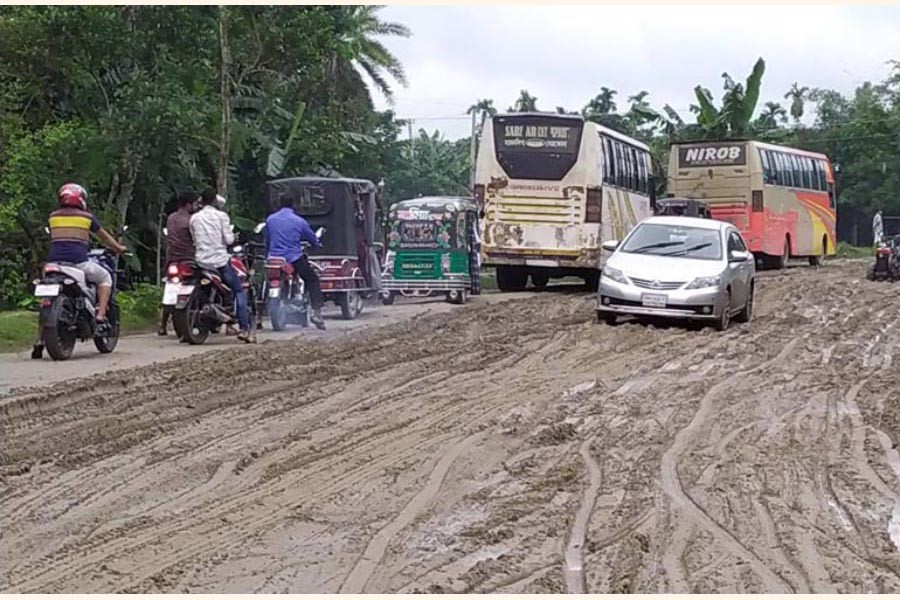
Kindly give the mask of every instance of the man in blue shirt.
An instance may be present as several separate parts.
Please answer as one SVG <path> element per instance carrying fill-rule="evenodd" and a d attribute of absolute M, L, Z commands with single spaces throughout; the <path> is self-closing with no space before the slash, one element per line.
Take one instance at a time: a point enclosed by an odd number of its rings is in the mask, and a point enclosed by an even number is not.
<path fill-rule="evenodd" d="M 309 294 L 312 311 L 310 319 L 319 329 L 326 329 L 321 314 L 323 299 L 320 283 L 316 273 L 311 266 L 300 242 L 306 242 L 315 248 L 320 247 L 321 243 L 306 220 L 294 212 L 292 199 L 285 195 L 280 202 L 281 208 L 267 217 L 265 231 L 267 254 L 270 257 L 282 258 L 293 265 L 295 271 L 304 282 Z"/>

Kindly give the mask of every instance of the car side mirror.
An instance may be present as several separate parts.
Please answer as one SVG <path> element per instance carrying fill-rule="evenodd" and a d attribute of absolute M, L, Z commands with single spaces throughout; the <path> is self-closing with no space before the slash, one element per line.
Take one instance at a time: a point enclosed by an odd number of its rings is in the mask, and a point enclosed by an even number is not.
<path fill-rule="evenodd" d="M 619 244 L 619 240 L 607 240 L 602 243 L 602 249 L 610 252 L 614 252 L 618 248 Z"/>
<path fill-rule="evenodd" d="M 729 262 L 735 263 L 739 263 L 746 262 L 750 260 L 751 254 L 750 252 L 740 251 L 732 251 L 729 255 Z"/>

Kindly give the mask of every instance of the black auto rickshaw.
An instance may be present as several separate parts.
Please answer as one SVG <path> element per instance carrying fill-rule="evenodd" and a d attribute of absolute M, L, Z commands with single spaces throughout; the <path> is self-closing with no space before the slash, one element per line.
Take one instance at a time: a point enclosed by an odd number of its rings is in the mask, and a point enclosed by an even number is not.
<path fill-rule="evenodd" d="M 284 196 L 291 197 L 295 211 L 309 222 L 313 230 L 323 226 L 322 247 L 309 250 L 310 263 L 318 273 L 325 302 L 330 301 L 340 306 L 344 319 L 354 319 L 362 312 L 365 300 L 380 289 L 381 274 L 376 250 L 380 245 L 377 240 L 378 188 L 372 181 L 359 179 L 315 177 L 298 177 L 268 181 L 266 185 L 270 209 L 276 210 Z"/>
<path fill-rule="evenodd" d="M 477 207 L 471 198 L 451 197 L 424 197 L 397 202 L 392 205 L 388 214 L 387 256 L 383 273 L 381 295 L 383 304 L 392 304 L 397 295 L 408 297 L 426 297 L 445 294 L 449 302 L 464 304 L 469 294 L 479 294 L 479 253 L 477 234 Z"/>
<path fill-rule="evenodd" d="M 668 197 L 657 201 L 655 214 L 658 216 L 681 216 L 711 219 L 711 215 L 708 204 L 698 200 L 685 198 Z"/>

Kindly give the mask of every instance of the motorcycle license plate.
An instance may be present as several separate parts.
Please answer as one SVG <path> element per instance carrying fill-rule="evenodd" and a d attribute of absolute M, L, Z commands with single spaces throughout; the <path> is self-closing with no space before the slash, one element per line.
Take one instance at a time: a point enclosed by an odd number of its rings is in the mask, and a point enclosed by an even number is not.
<path fill-rule="evenodd" d="M 269 288 L 268 294 L 270 298 L 278 298 L 280 294 L 280 289 L 278 288 Z"/>
<path fill-rule="evenodd" d="M 59 295 L 60 288 L 59 284 L 38 284 L 35 288 L 34 295 L 37 297 L 54 297 Z"/>
<path fill-rule="evenodd" d="M 175 305 L 179 296 L 188 295 L 193 292 L 194 286 L 178 284 L 168 283 L 164 286 L 163 302 L 162 300 L 163 305 Z"/>
<path fill-rule="evenodd" d="M 641 300 L 643 306 L 653 308 L 665 308 L 667 301 L 667 296 L 664 294 L 642 294 Z"/>

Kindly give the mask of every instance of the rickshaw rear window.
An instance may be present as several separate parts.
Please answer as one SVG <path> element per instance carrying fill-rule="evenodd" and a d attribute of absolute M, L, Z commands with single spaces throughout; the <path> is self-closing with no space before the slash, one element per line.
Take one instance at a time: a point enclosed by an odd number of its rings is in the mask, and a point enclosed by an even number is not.
<path fill-rule="evenodd" d="M 325 195 L 324 189 L 315 187 L 307 187 L 302 189 L 302 193 L 296 196 L 294 200 L 294 207 L 296 211 L 302 215 L 325 215 L 331 212 L 331 204 L 327 199 Z"/>
<path fill-rule="evenodd" d="M 399 224 L 399 232 L 401 241 L 411 243 L 434 242 L 436 239 L 437 228 L 435 223 L 431 221 L 404 221 Z"/>

